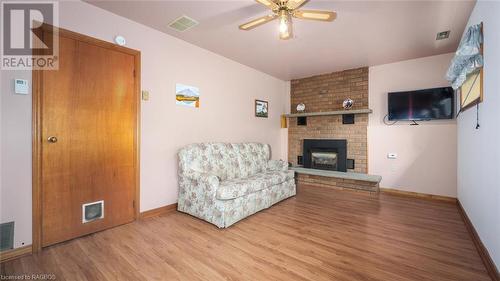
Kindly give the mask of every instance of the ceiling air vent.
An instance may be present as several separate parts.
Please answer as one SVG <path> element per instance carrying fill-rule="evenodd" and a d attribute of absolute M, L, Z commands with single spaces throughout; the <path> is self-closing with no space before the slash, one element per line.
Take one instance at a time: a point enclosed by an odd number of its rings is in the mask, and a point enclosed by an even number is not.
<path fill-rule="evenodd" d="M 446 31 L 444 31 L 437 33 L 436 40 L 441 40 L 446 39 L 448 38 L 450 34 L 450 30 Z"/>
<path fill-rule="evenodd" d="M 199 24 L 197 21 L 187 16 L 183 15 L 170 23 L 169 26 L 171 28 L 177 31 L 182 32 L 183 32 Z"/>

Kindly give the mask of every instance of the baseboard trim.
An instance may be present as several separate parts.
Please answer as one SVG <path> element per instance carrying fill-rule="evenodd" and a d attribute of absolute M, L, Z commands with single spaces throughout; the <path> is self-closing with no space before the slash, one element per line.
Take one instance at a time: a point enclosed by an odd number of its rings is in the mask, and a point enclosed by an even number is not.
<path fill-rule="evenodd" d="M 140 213 L 140 219 L 145 219 L 161 215 L 166 214 L 173 212 L 175 212 L 177 208 L 177 203 L 173 203 L 175 204 L 172 204 L 157 208 L 146 211 Z"/>
<path fill-rule="evenodd" d="M 456 204 L 457 200 L 456 198 L 452 197 L 422 193 L 408 191 L 398 190 L 399 189 L 384 188 L 380 187 L 380 192 L 383 193 L 395 195 L 400 196 L 417 198 L 436 201 L 446 202 Z"/>
<path fill-rule="evenodd" d="M 470 235 L 477 250 L 479 254 L 488 273 L 493 281 L 500 281 L 500 276 L 499 272 L 490 255 L 488 251 L 482 242 L 478 234 L 463 207 L 459 200 L 457 200 L 457 207 L 462 218 Z"/>
<path fill-rule="evenodd" d="M 0 253 L 0 261 L 1 263 L 16 259 L 26 255 L 32 254 L 32 245 L 27 245 L 29 246 L 25 246 L 5 251 L 1 252 Z"/>

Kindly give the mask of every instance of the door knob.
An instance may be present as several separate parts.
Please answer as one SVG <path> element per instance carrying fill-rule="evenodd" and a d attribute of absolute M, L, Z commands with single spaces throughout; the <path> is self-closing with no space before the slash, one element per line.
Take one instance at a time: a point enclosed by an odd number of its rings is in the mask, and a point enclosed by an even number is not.
<path fill-rule="evenodd" d="M 53 136 L 50 136 L 47 138 L 48 142 L 52 143 L 56 143 L 58 141 L 57 137 Z"/>

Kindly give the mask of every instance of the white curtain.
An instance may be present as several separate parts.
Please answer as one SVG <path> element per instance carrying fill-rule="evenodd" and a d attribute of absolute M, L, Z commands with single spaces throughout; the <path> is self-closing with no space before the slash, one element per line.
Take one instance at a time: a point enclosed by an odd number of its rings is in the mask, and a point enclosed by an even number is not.
<path fill-rule="evenodd" d="M 477 25 L 470 26 L 461 41 L 449 68 L 446 75 L 446 79 L 450 82 L 453 89 L 458 89 L 465 81 L 467 75 L 474 72 L 483 66 L 483 58 L 481 54 L 481 45 L 483 41 L 481 24 L 475 24 Z"/>

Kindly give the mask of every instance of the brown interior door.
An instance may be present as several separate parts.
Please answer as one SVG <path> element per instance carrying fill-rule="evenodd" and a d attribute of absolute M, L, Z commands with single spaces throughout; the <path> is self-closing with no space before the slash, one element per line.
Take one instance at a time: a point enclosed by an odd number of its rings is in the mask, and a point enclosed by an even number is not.
<path fill-rule="evenodd" d="M 46 246 L 114 226 L 130 222 L 135 219 L 136 170 L 137 132 L 137 98 L 135 80 L 135 59 L 134 55 L 109 47 L 72 37 L 66 37 L 60 33 L 59 44 L 59 70 L 41 72 L 40 110 L 41 164 L 41 194 L 42 246 Z M 104 200 L 104 217 L 83 224 L 82 204 Z"/>

